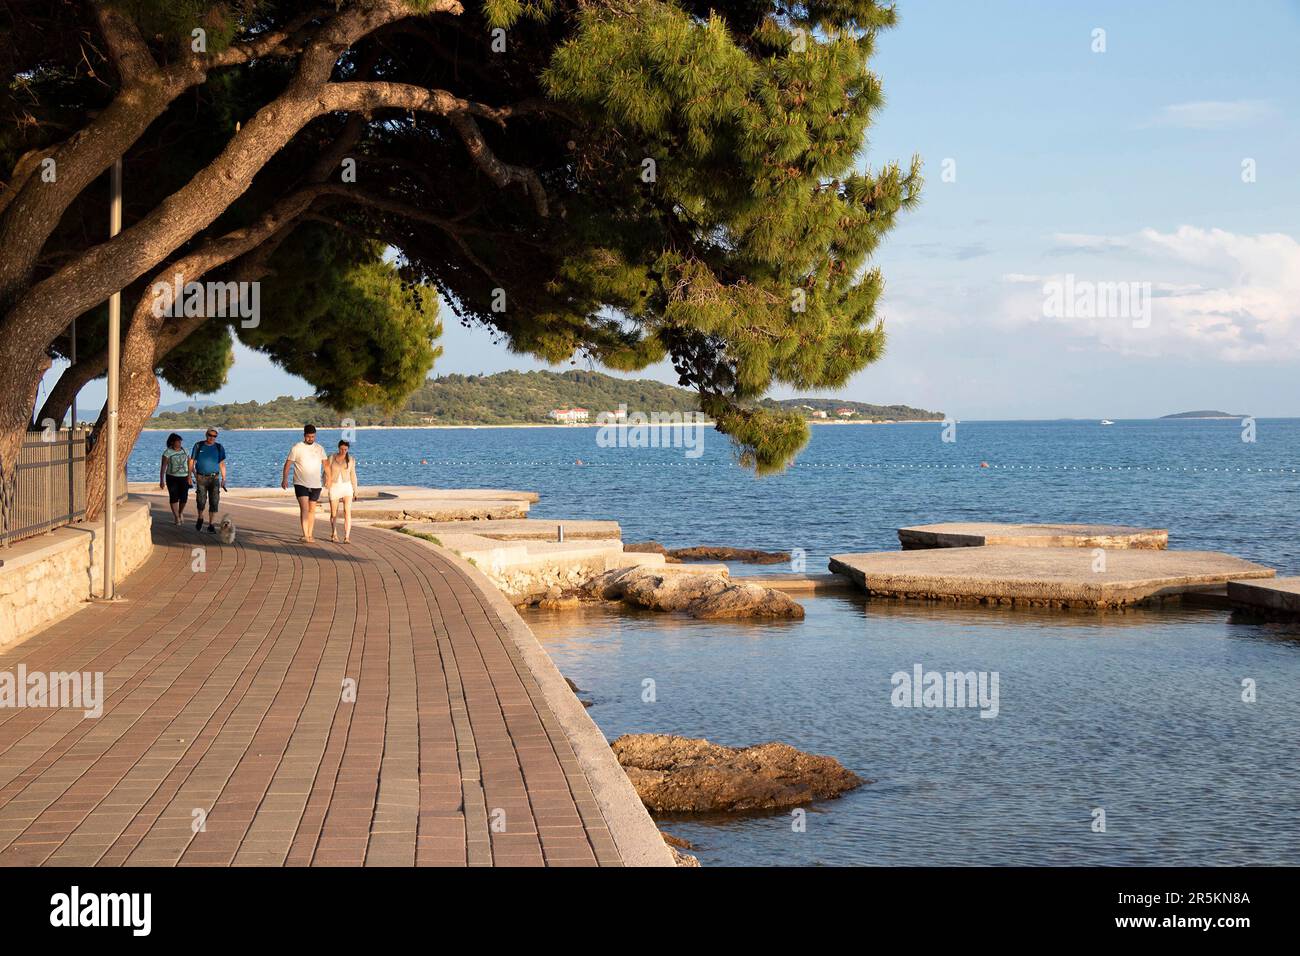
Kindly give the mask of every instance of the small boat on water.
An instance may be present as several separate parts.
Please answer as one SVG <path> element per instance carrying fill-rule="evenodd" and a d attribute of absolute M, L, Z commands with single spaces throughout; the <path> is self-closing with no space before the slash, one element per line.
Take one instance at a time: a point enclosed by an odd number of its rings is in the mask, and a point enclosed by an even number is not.
<path fill-rule="evenodd" d="M 1113 425 L 1114 423 L 1112 420 L 1104 419 L 1099 423 L 1104 426 Z"/>

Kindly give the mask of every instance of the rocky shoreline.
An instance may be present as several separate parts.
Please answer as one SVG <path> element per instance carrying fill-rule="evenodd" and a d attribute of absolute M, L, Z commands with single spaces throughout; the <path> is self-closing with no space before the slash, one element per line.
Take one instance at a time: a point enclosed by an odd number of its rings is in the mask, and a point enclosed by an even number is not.
<path fill-rule="evenodd" d="M 704 739 L 662 734 L 624 734 L 610 745 L 643 802 L 652 813 L 724 813 L 783 810 L 834 797 L 869 783 L 831 757 L 805 753 L 785 743 L 771 742 L 739 748 L 718 745 Z"/>
<path fill-rule="evenodd" d="M 747 618 L 772 618 L 803 619 L 804 608 L 782 592 L 761 585 L 732 583 L 725 575 L 682 572 L 662 567 L 650 568 L 633 566 L 611 570 L 598 575 L 568 596 L 571 600 L 607 603 L 615 602 L 656 611 L 682 611 L 698 619 Z"/>
<path fill-rule="evenodd" d="M 664 555 L 667 563 L 680 563 L 694 561 L 730 561 L 765 565 L 791 562 L 793 556 L 788 552 L 770 552 L 753 549 L 709 545 L 672 549 L 667 548 L 659 542 L 651 540 L 624 545 L 624 551 L 632 553 L 655 553 Z"/>
<path fill-rule="evenodd" d="M 651 814 L 714 814 L 771 812 L 798 808 L 815 801 L 830 799 L 875 781 L 860 778 L 832 757 L 805 753 L 785 743 L 773 742 L 738 748 L 714 744 L 706 739 L 664 734 L 644 733 L 619 736 L 610 746 L 641 801 Z M 690 842 L 660 830 L 678 867 L 700 867 L 700 859 L 684 851 L 696 849 Z"/>

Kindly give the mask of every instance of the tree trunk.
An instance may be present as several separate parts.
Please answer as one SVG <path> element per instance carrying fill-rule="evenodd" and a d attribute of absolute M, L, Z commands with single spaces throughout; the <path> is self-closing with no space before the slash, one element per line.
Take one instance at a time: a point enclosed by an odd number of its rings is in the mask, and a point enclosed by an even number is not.
<path fill-rule="evenodd" d="M 158 404 L 160 388 L 155 370 L 155 355 L 162 318 L 156 318 L 146 306 L 137 309 L 122 346 L 118 412 L 118 435 L 117 448 L 120 466 L 128 459 L 134 444 Z M 100 516 L 106 500 L 107 442 L 103 440 L 107 423 L 107 404 L 94 427 L 96 439 L 87 454 L 85 473 L 86 489 L 86 520 L 95 520 Z"/>
<path fill-rule="evenodd" d="M 105 374 L 107 369 L 107 350 L 101 350 L 96 353 L 79 359 L 63 371 L 36 416 L 37 424 L 49 419 L 61 424 L 68 412 L 76 395 L 83 387 L 96 378 Z"/>
<path fill-rule="evenodd" d="M 4 368 L 6 375 L 5 385 L 0 390 L 0 530 L 7 531 L 13 527 L 17 483 L 15 465 L 22 443 L 31 423 L 30 414 L 39 382 L 51 363 L 44 350 L 12 349 L 0 352 L 0 368 Z"/>

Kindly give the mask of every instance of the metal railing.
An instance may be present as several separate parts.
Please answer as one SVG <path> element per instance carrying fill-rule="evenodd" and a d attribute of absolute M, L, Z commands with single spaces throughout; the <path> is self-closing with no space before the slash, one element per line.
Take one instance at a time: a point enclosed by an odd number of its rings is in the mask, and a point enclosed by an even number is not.
<path fill-rule="evenodd" d="M 0 547 L 74 523 L 84 520 L 86 511 L 86 428 L 46 433 L 35 431 L 27 433 L 15 464 L 16 493 L 7 528 L 0 522 Z M 124 465 L 119 472 L 119 503 L 126 499 L 126 475 Z"/>
<path fill-rule="evenodd" d="M 16 486 L 12 512 L 7 527 L 0 527 L 0 547 L 84 519 L 86 503 L 85 488 L 86 430 L 48 432 L 29 432 L 25 437 L 14 467 Z"/>

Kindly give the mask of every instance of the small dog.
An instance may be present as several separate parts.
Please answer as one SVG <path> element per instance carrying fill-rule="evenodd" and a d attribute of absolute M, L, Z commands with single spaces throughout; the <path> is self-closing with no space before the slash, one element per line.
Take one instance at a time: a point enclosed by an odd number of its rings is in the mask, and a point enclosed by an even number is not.
<path fill-rule="evenodd" d="M 236 538 L 236 528 L 232 518 L 228 515 L 223 515 L 218 528 L 218 538 L 221 543 L 228 545 L 233 544 Z"/>

